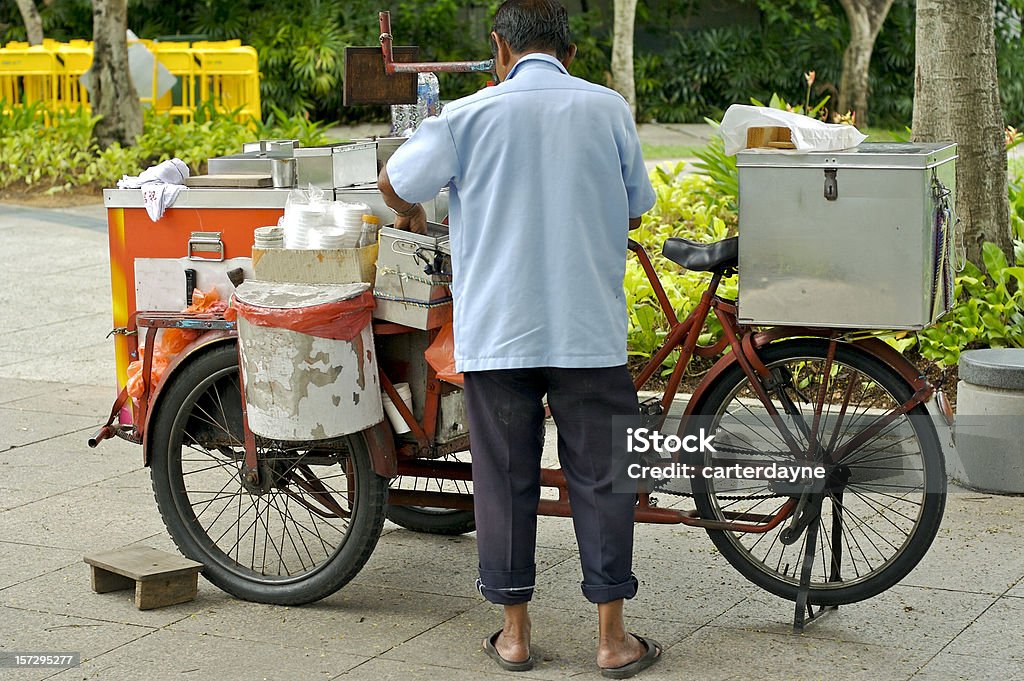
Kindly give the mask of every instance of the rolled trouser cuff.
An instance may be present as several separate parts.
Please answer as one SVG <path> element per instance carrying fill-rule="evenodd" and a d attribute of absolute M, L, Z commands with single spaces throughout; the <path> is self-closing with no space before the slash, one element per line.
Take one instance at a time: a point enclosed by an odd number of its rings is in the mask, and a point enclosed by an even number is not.
<path fill-rule="evenodd" d="M 514 605 L 529 602 L 533 596 L 535 584 L 536 565 L 512 571 L 499 571 L 479 570 L 480 577 L 476 582 L 477 589 L 486 600 L 494 604 L 507 605 Z"/>
<path fill-rule="evenodd" d="M 627 580 L 617 584 L 607 585 L 589 585 L 585 583 L 581 583 L 581 588 L 586 599 L 592 603 L 599 604 L 606 603 L 622 599 L 632 599 L 636 594 L 638 590 L 638 581 L 635 575 L 631 574 Z"/>

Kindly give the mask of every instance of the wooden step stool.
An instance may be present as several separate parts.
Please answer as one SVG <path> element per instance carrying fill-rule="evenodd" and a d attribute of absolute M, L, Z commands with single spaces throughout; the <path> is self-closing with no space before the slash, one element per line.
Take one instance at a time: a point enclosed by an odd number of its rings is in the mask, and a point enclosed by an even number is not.
<path fill-rule="evenodd" d="M 177 555 L 147 547 L 134 546 L 127 548 L 84 556 L 84 561 L 92 566 L 92 588 L 97 594 L 135 588 L 135 606 L 141 610 L 157 608 L 192 601 L 197 593 L 198 574 L 203 568 L 202 564 Z"/>

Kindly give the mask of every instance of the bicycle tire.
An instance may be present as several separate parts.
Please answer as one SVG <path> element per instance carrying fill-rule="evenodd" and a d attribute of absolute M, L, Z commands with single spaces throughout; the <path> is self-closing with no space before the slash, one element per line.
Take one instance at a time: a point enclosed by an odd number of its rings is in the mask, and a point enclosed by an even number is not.
<path fill-rule="evenodd" d="M 938 530 L 944 510 L 946 481 L 942 452 L 935 426 L 921 404 L 872 438 L 843 458 L 849 474 L 847 483 L 838 481 L 839 466 L 830 477 L 823 499 L 808 602 L 818 605 L 839 605 L 861 601 L 881 593 L 907 576 L 926 554 Z M 825 388 L 828 408 L 822 420 L 819 441 L 836 450 L 862 430 L 881 413 L 907 401 L 914 392 L 904 378 L 884 361 L 860 348 L 842 342 L 836 346 L 833 369 Z M 762 403 L 752 401 L 749 380 L 737 364 L 731 365 L 704 394 L 693 412 L 704 416 L 684 427 L 691 432 L 699 421 L 710 416 L 710 426 L 734 452 L 760 451 L 762 456 L 796 460 L 782 443 L 783 437 L 769 420 L 755 420 Z M 786 522 L 768 533 L 757 535 L 708 529 L 711 540 L 729 563 L 751 582 L 780 597 L 796 601 L 805 536 L 788 546 L 780 541 Z M 783 392 L 801 414 L 808 413 L 820 389 L 829 342 L 823 339 L 797 339 L 771 344 L 758 352 L 764 364 L 784 378 L 783 367 L 790 371 L 788 382 L 772 398 L 781 414 L 784 410 Z M 726 489 L 740 483 L 719 483 L 697 474 L 693 479 L 696 507 L 702 518 L 723 520 L 726 513 L 763 513 L 763 508 L 781 506 L 790 496 L 763 498 L 769 486 L 757 480 L 746 489 Z M 832 400 L 842 385 L 847 411 L 840 411 Z M 840 570 L 831 562 L 833 544 L 840 546 Z M 699 460 L 712 465 L 716 456 L 706 451 Z M 796 431 L 803 447 L 812 439 Z M 874 478 L 880 481 L 872 488 L 865 484 Z M 826 441 L 830 418 L 835 425 Z M 750 430 L 740 432 L 744 420 Z M 766 550 L 761 544 L 773 536 Z M 767 451 L 773 440 L 777 451 Z"/>
<path fill-rule="evenodd" d="M 413 506 L 403 506 L 388 504 L 386 511 L 387 519 L 406 529 L 420 533 L 453 536 L 464 534 L 475 530 L 475 519 L 473 510 L 466 510 Z M 399 475 L 390 484 L 390 489 L 405 489 L 417 491 L 450 492 L 466 494 L 472 494 L 472 482 L 442 478 L 422 477 Z M 468 461 L 468 452 L 445 455 L 442 460 L 449 461 Z"/>
<path fill-rule="evenodd" d="M 428 507 L 418 507 L 389 505 L 386 512 L 387 519 L 406 529 L 420 533 L 453 536 L 469 533 L 475 530 L 474 512 L 455 509 L 447 509 Z"/>
<path fill-rule="evenodd" d="M 225 343 L 202 353 L 169 377 L 150 428 L 151 480 L 160 514 L 174 542 L 185 556 L 204 564 L 203 576 L 221 589 L 243 600 L 284 605 L 300 605 L 317 601 L 337 591 L 358 573 L 375 547 L 383 526 L 388 480 L 374 474 L 365 438 L 359 433 L 327 443 L 284 443 L 256 438 L 264 485 L 255 490 L 243 483 L 240 473 L 244 456 L 237 346 Z"/>

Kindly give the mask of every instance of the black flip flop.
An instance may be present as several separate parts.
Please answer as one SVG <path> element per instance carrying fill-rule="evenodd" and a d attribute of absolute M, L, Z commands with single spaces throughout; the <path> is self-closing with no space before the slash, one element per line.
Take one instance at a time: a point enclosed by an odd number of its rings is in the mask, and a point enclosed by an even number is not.
<path fill-rule="evenodd" d="M 608 668 L 601 668 L 602 677 L 614 679 L 624 679 L 632 677 L 656 663 L 660 658 L 662 651 L 662 646 L 654 640 L 648 639 L 635 634 L 630 634 L 646 647 L 646 652 L 640 658 L 620 667 Z"/>
<path fill-rule="evenodd" d="M 485 639 L 482 646 L 486 654 L 494 660 L 503 670 L 511 672 L 522 672 L 531 670 L 534 666 L 534 660 L 532 655 L 525 660 L 520 662 L 512 662 L 503 658 L 497 650 L 495 644 L 498 637 L 503 631 L 499 630 Z"/>

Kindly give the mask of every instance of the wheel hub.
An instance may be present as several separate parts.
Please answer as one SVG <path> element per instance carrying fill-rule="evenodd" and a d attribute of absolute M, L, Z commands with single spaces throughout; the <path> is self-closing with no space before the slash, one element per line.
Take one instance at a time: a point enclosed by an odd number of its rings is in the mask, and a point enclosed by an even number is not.
<path fill-rule="evenodd" d="M 242 487 L 255 496 L 261 496 L 267 493 L 274 487 L 282 487 L 284 482 L 284 467 L 279 459 L 270 458 L 260 460 L 255 471 L 246 472 L 243 466 L 239 473 Z"/>

